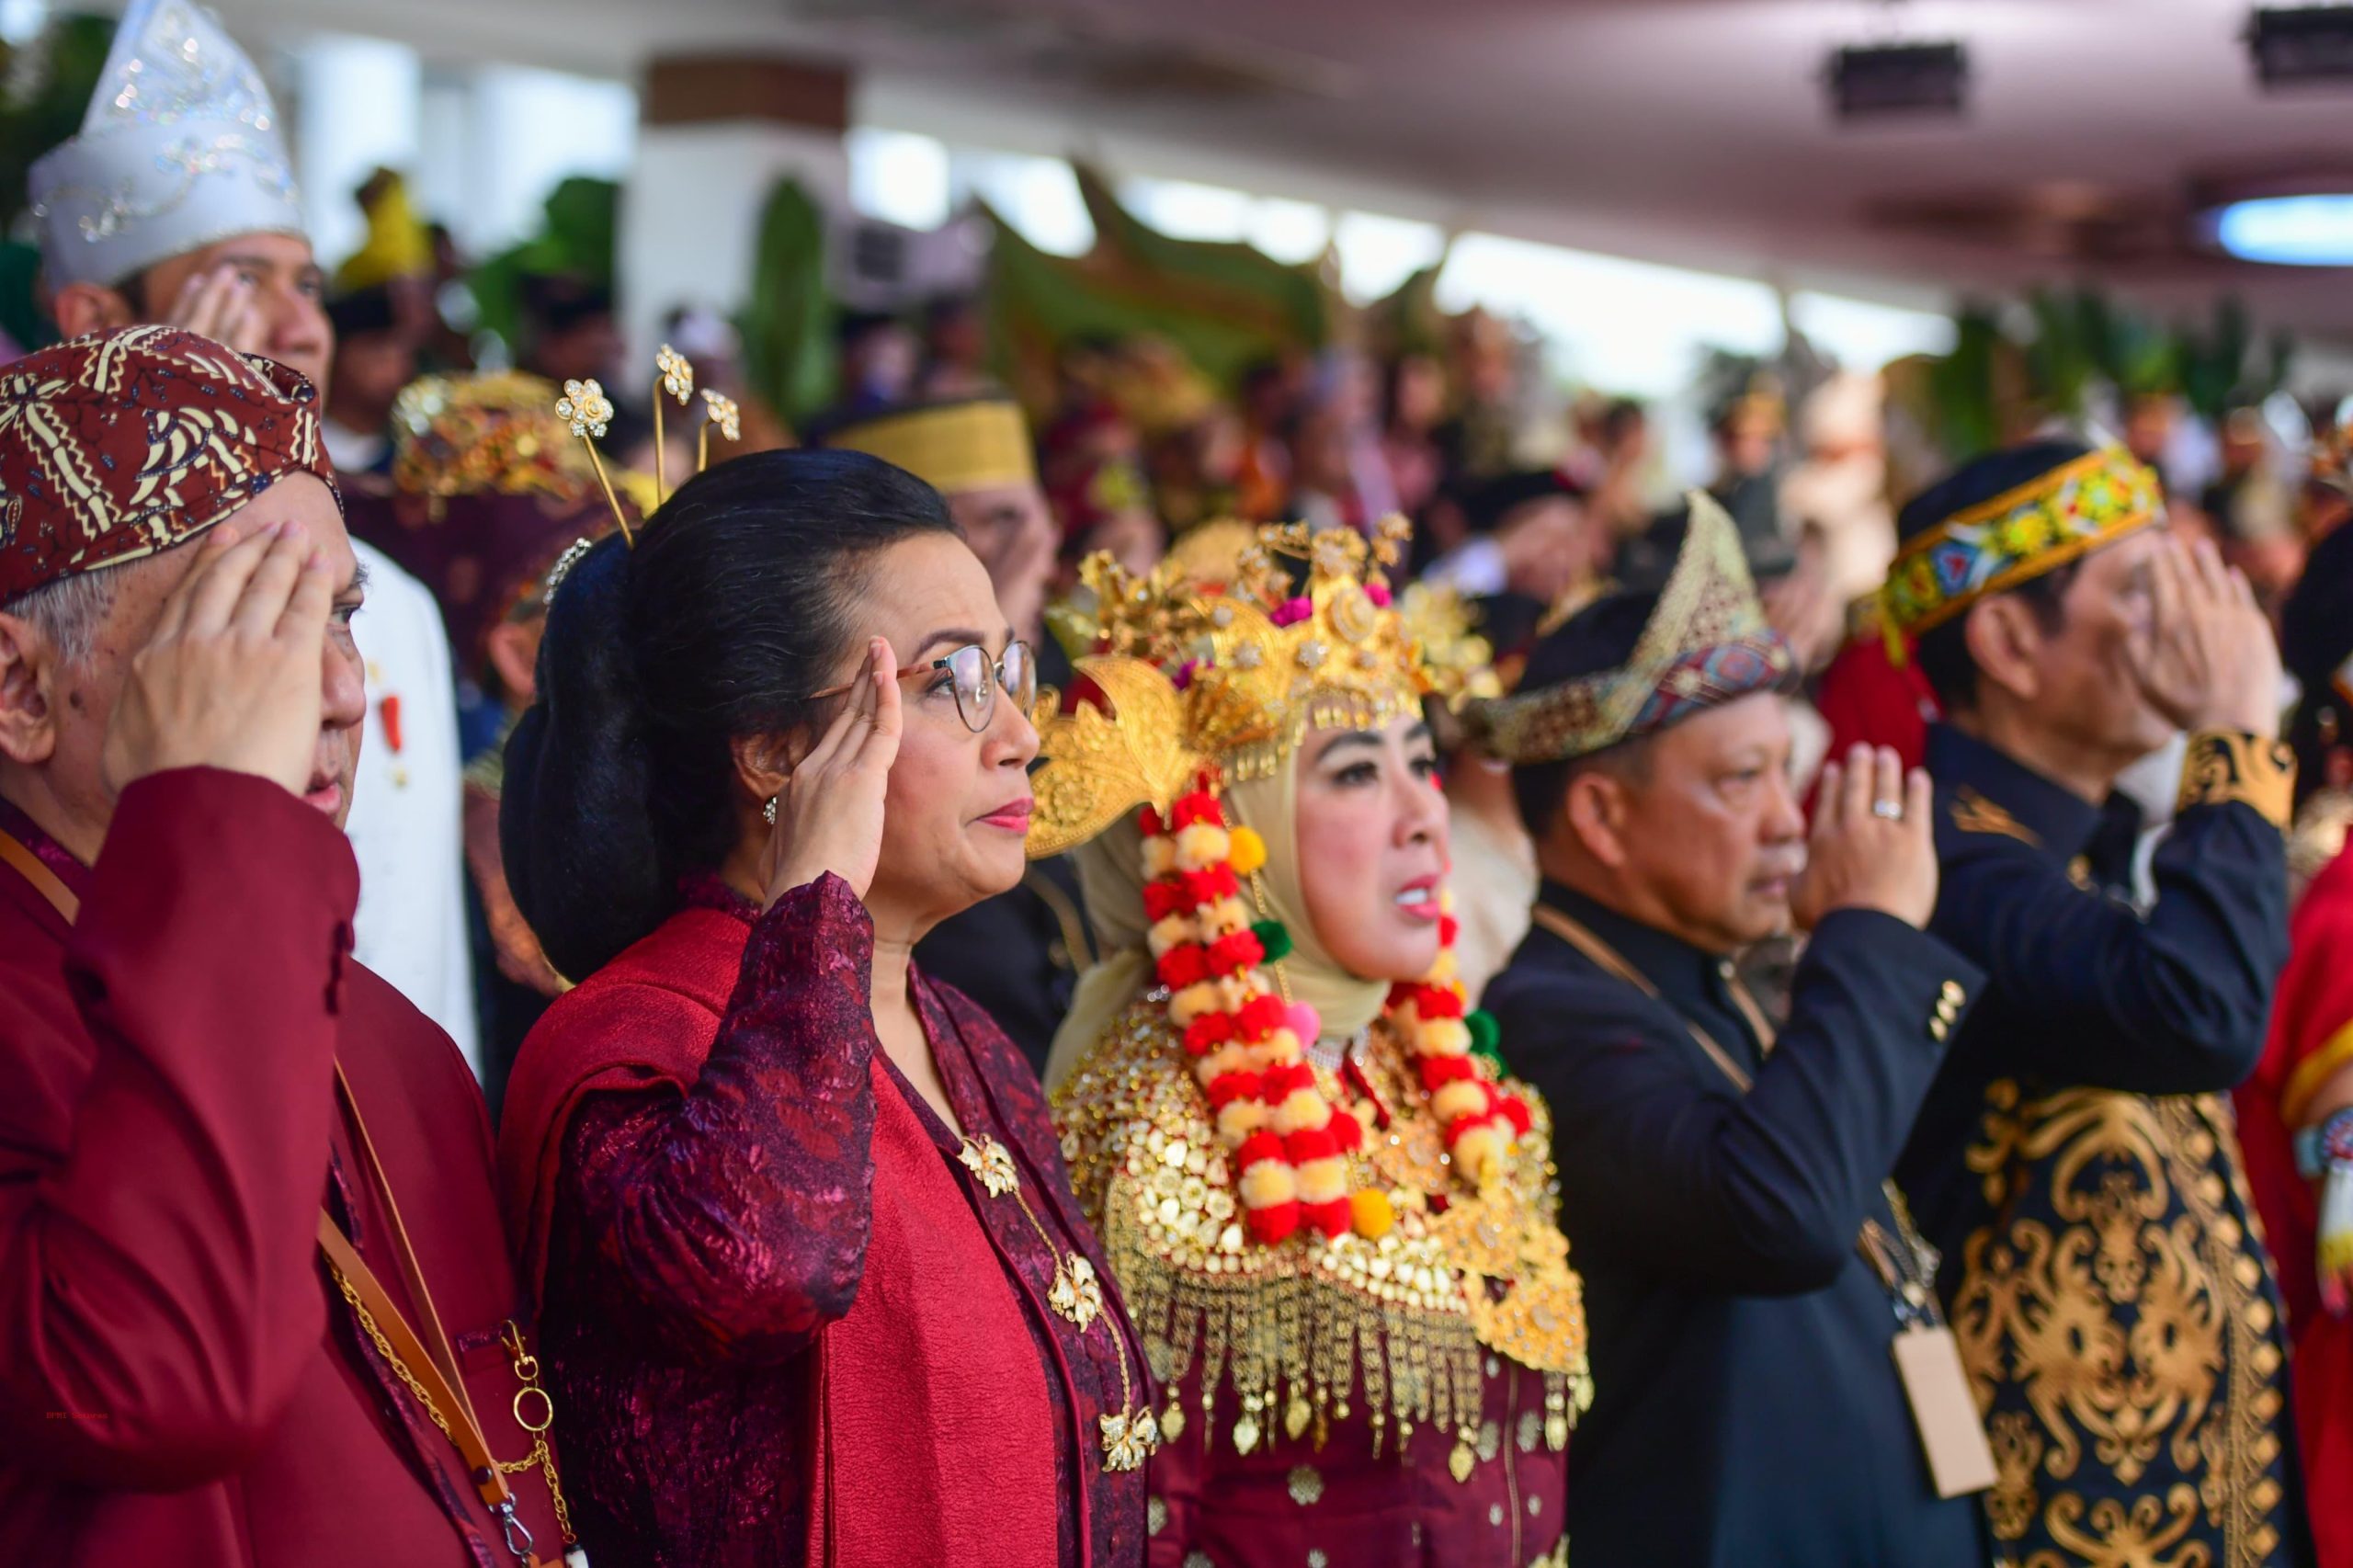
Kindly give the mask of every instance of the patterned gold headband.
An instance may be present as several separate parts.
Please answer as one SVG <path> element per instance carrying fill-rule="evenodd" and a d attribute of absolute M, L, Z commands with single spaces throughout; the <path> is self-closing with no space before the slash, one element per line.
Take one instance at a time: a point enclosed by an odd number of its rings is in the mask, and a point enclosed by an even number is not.
<path fill-rule="evenodd" d="M 1904 639 L 1949 620 L 1985 595 L 1997 594 L 2071 562 L 2098 546 L 2162 517 L 2163 490 L 2155 473 L 2122 449 L 2104 449 L 2083 455 L 2028 483 L 1954 514 L 1906 543 L 1897 555 L 1881 593 L 1881 622 L 1892 657 L 1902 663 Z"/>

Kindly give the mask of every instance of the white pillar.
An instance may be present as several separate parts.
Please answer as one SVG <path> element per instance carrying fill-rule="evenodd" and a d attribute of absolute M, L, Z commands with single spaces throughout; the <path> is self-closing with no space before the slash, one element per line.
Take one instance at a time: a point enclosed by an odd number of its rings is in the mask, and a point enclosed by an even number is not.
<path fill-rule="evenodd" d="M 305 43 L 297 53 L 294 162 L 317 261 L 331 271 L 365 241 L 365 221 L 352 195 L 379 165 L 405 170 L 418 152 L 422 73 L 416 52 L 404 44 L 331 34 Z"/>
<path fill-rule="evenodd" d="M 848 165 L 842 140 L 847 119 L 847 83 L 840 72 L 769 57 L 656 60 L 650 68 L 637 149 L 623 203 L 619 259 L 624 328 L 633 359 L 651 361 L 663 315 L 675 305 L 696 302 L 732 312 L 749 293 L 760 214 L 772 189 L 784 176 L 797 178 L 819 204 L 835 212 L 848 210 Z"/>

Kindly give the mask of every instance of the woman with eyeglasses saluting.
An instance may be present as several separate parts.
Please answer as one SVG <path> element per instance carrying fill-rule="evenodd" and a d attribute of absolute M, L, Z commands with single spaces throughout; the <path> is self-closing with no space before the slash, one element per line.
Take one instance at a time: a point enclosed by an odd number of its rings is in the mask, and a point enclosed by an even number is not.
<path fill-rule="evenodd" d="M 989 1017 L 910 965 L 909 949 L 934 924 L 1019 881 L 1031 802 L 1033 665 L 935 491 L 901 470 L 857 452 L 790 450 L 739 458 L 684 484 L 630 540 L 609 536 L 574 562 L 552 592 L 536 701 L 509 742 L 501 837 L 513 891 L 554 964 L 581 983 L 554 1004 L 523 1045 L 505 1107 L 500 1171 L 527 1273 L 543 1305 L 542 1349 L 576 1528 L 593 1559 L 653 1563 L 1141 1563 L 1144 1460 L 1156 1441 L 1144 1363 L 1071 1191 L 1035 1077 Z"/>

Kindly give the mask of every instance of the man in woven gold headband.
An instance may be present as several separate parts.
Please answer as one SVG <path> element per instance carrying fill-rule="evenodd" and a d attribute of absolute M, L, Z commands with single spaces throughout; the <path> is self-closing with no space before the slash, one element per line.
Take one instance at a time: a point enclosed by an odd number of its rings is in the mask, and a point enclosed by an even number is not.
<path fill-rule="evenodd" d="M 1063 684 L 1060 648 L 1043 635 L 1043 607 L 1055 560 L 1057 528 L 1039 483 L 1032 443 L 1020 405 L 999 392 L 886 410 L 817 432 L 817 443 L 864 451 L 906 469 L 940 492 L 972 551 L 986 567 L 1007 624 L 1051 661 L 1040 676 L 1048 684 Z M 916 955 L 926 969 L 979 1001 L 1041 1071 L 1052 1036 L 1068 1008 L 1078 973 L 1092 959 L 1074 872 L 1059 858 L 1029 866 L 1021 884 L 943 922 L 926 937 Z"/>
<path fill-rule="evenodd" d="M 1665 586 L 1602 597 L 1536 643 L 1515 695 L 1472 708 L 1472 729 L 1506 761 L 1543 872 L 1530 934 L 1484 994 L 1509 1061 L 1555 1108 L 1562 1226 L 1586 1278 L 1597 1399 L 1571 1452 L 1567 1520 L 1582 1561 L 1688 1564 L 1737 1561 L 1761 1542 L 1787 1542 L 1809 1564 L 1984 1564 L 1975 1506 L 1957 1492 L 1990 1479 L 1990 1460 L 1927 1289 L 1932 1270 L 1887 1177 L 1978 974 L 1923 930 L 1937 888 L 1926 777 L 1863 746 L 1828 767 L 1811 846 L 1788 774 L 1791 739 L 1781 696 L 1795 674 L 1790 646 L 1765 623 L 1733 521 L 1698 495 Z M 1794 919 L 1813 936 L 1795 978 L 1792 1013 L 1778 1031 L 1738 977 L 1740 952 Z M 1973 1472 L 1926 1463 L 1915 1427 L 1952 1431 Z M 1910 1400 L 1897 1364 L 1908 1352 L 1943 1381 Z"/>
<path fill-rule="evenodd" d="M 2168 535 L 2156 476 L 2125 452 L 2050 440 L 1981 457 L 1916 497 L 1898 519 L 1902 544 L 1881 599 L 1893 647 L 1909 642 L 1948 718 L 1927 740 L 1943 888 L 1931 928 L 1989 973 L 1986 989 L 1924 1109 L 1898 1174 L 1948 1264 L 1939 1281 L 1987 1425 L 2012 1456 L 1984 1504 L 1997 1554 L 2018 1562 L 2104 1562 L 2144 1557 L 2249 1565 L 2307 1561 L 2285 1413 L 2280 1310 L 2242 1170 L 2232 1119 L 2218 1097 L 2257 1062 L 2272 985 L 2288 951 L 2283 843 L 2294 765 L 2278 740 L 2281 661 L 2246 582 L 2212 551 Z M 2152 863 L 2154 900 L 2136 908 L 2131 859 L 2138 814 L 2111 793 L 2121 770 L 2178 730 L 2190 735 L 2177 812 Z"/>
<path fill-rule="evenodd" d="M 989 393 L 947 402 L 894 407 L 834 426 L 817 434 L 817 444 L 865 451 L 906 470 L 941 492 L 968 542 L 988 571 L 1001 605 L 1019 634 L 1036 642 L 1041 636 L 1043 605 L 1054 562 L 1056 527 L 1040 487 L 1030 434 L 1019 405 L 1005 393 Z"/>

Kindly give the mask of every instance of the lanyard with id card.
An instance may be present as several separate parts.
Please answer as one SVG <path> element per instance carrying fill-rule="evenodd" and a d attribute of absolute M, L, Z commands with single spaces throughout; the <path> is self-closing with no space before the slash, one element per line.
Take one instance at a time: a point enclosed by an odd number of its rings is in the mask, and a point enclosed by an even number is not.
<path fill-rule="evenodd" d="M 1892 1237 L 1875 1218 L 1864 1220 L 1857 1247 L 1888 1290 L 1897 1330 L 1891 1348 L 1938 1497 L 1948 1499 L 1990 1489 L 1996 1480 L 1993 1457 L 1952 1331 L 1943 1321 L 1932 1289 L 1938 1256 L 1912 1228 L 1899 1195 L 1891 1187 L 1887 1194 L 1903 1235 Z"/>
<path fill-rule="evenodd" d="M 1938 1496 L 1946 1500 L 1991 1488 L 1996 1480 L 1993 1457 L 1953 1334 L 1941 1318 L 1933 1289 L 1938 1256 L 1913 1227 L 1901 1195 L 1890 1181 L 1881 1184 L 1899 1233 L 1893 1235 L 1875 1217 L 1863 1220 L 1857 1247 L 1887 1289 L 1897 1329 L 1890 1347 Z M 1535 922 L 1578 949 L 1606 971 L 1663 1002 L 1655 984 L 1591 929 L 1557 909 L 1540 903 L 1531 912 Z M 1691 1019 L 1684 1018 L 1685 1027 L 1705 1053 L 1745 1096 L 1752 1079 L 1716 1040 Z M 1733 998 L 1768 1055 L 1776 1040 L 1772 1025 L 1736 978 L 1730 983 Z"/>

